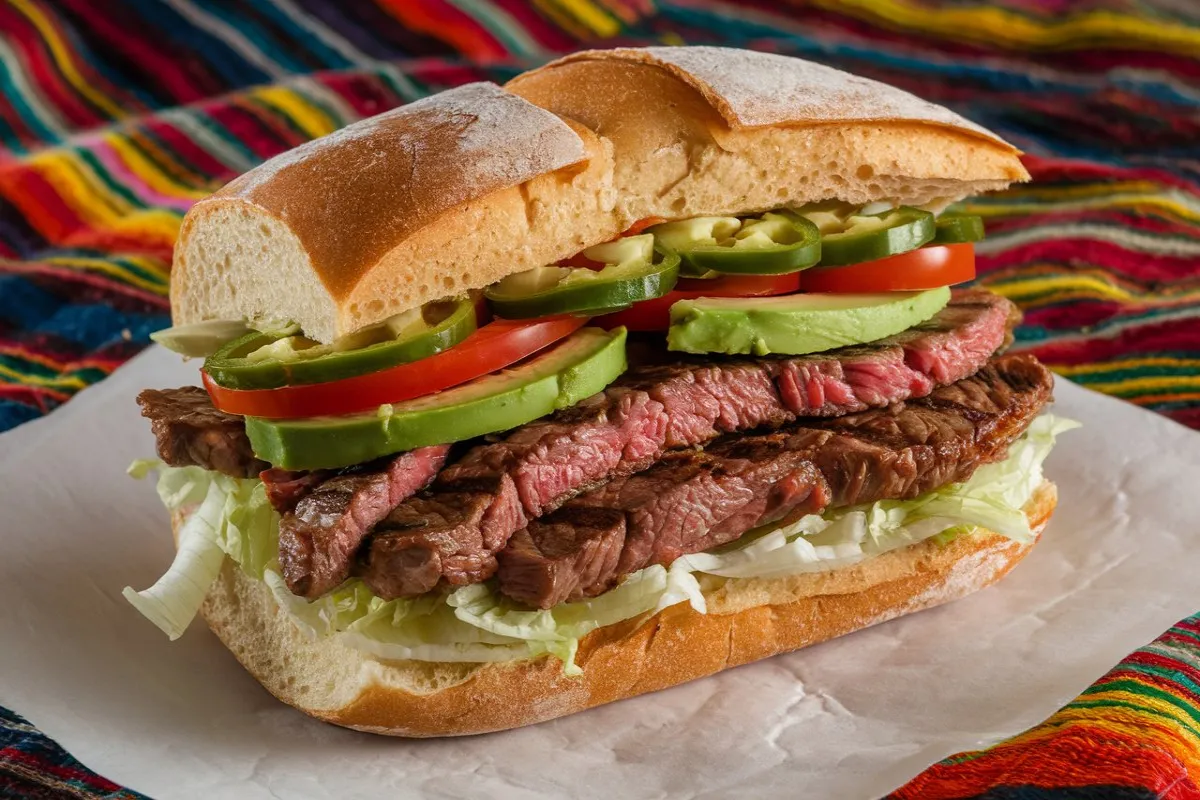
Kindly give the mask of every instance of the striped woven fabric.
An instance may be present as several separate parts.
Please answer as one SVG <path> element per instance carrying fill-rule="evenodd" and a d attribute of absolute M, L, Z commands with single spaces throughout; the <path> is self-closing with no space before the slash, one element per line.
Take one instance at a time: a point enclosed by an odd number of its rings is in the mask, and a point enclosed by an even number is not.
<path fill-rule="evenodd" d="M 1200 796 L 1200 753 L 1195 749 L 1200 737 L 1200 614 L 1180 622 L 1149 645 L 1134 652 L 1095 684 L 1041 725 L 990 749 L 956 755 L 934 766 L 888 797 L 892 800 L 929 800 L 933 798 L 1008 798 L 1024 800 L 1155 800 L 1197 800 Z"/>
<path fill-rule="evenodd" d="M 980 247 L 981 282 L 1019 302 L 1027 314 L 1017 340 L 1067 377 L 1200 428 L 1200 6 L 1190 0 L 751 0 L 737 3 L 708 0 L 251 0 L 239 4 L 196 0 L 9 0 L 0 3 L 0 431 L 42 415 L 108 374 L 146 345 L 148 333 L 167 324 L 167 286 L 171 247 L 183 214 L 192 202 L 274 153 L 427 93 L 476 79 L 501 80 L 555 55 L 584 47 L 654 43 L 726 44 L 804 56 L 902 86 L 989 126 L 1026 150 L 1034 183 L 966 204 L 987 219 L 990 237 Z M 941 763 L 902 797 L 1194 797 L 1200 739 L 1193 619 L 1120 667 L 1130 673 L 1117 689 L 1110 674 L 1100 703 L 1082 698 L 1059 717 L 1011 744 Z M 0 796 L 122 796 L 36 735 L 19 718 L 5 717 L 0 729 Z M 1089 775 L 1070 766 L 1118 758 L 1124 771 L 1107 774 L 1108 786 L 1083 790 Z M 1018 780 L 1033 762 L 1046 762 L 1035 787 Z M 1193 719 L 1192 727 L 1166 722 L 1164 703 Z"/>

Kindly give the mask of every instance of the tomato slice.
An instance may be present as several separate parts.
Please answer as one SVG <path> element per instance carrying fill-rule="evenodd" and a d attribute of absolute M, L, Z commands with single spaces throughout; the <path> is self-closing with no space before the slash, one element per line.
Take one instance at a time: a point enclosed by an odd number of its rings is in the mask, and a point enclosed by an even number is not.
<path fill-rule="evenodd" d="M 347 414 L 369 410 L 384 404 L 404 401 L 446 389 L 507 367 L 566 337 L 586 324 L 588 318 L 567 316 L 515 321 L 498 319 L 481 327 L 457 345 L 428 357 L 372 373 L 335 381 L 261 390 L 235 390 L 219 386 L 202 371 L 204 385 L 217 408 L 232 414 L 284 419 Z"/>
<path fill-rule="evenodd" d="M 971 243 L 924 247 L 882 259 L 843 266 L 817 267 L 799 273 L 802 290 L 812 292 L 847 293 L 871 293 L 885 291 L 916 291 L 937 288 L 971 280 L 976 276 L 974 247 Z"/>
<path fill-rule="evenodd" d="M 661 297 L 640 302 L 627 309 L 596 318 L 593 323 L 608 329 L 624 325 L 629 331 L 665 331 L 670 325 L 670 307 L 680 300 L 704 297 L 747 297 L 783 295 L 799 291 L 801 273 L 788 274 L 765 276 L 726 276 L 714 279 L 680 279 L 673 291 Z"/>

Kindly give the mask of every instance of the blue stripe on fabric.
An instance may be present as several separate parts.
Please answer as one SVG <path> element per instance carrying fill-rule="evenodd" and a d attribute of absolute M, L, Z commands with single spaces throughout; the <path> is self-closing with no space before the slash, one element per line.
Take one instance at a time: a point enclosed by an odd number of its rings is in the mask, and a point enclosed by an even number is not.
<path fill-rule="evenodd" d="M 24 423 L 40 417 L 44 414 L 40 408 L 0 397 L 0 432 L 12 429 Z M 0 711 L 5 710 L 0 707 Z"/>
<path fill-rule="evenodd" d="M 150 333 L 163 327 L 163 316 L 158 314 L 123 313 L 107 305 L 92 304 L 65 306 L 32 328 L 35 332 L 54 336 L 86 346 L 91 350 L 97 350 L 116 342 L 132 340 L 146 341 Z"/>
<path fill-rule="evenodd" d="M 282 28 L 297 42 L 304 42 L 310 54 L 322 61 L 325 69 L 353 67 L 355 64 L 295 21 L 291 16 L 281 10 L 269 0 L 250 0 L 251 5 L 264 16 L 270 19 Z M 312 23 L 318 27 L 322 24 L 319 20 L 309 17 Z M 296 13 L 307 16 L 307 12 L 297 6 Z M 336 30 L 330 29 L 331 35 L 340 35 Z M 310 69 L 306 65 L 298 69 Z M 279 40 L 272 38 L 273 42 Z"/>
<path fill-rule="evenodd" d="M 306 73 L 314 70 L 314 66 L 296 55 L 301 52 L 312 54 L 310 48 L 313 37 L 306 32 L 301 31 L 291 47 L 287 47 L 256 19 L 243 8 L 213 4 L 206 7 L 206 11 L 235 29 L 266 57 L 284 71 L 291 73 Z M 296 30 L 295 26 L 291 25 L 292 30 Z"/>
<path fill-rule="evenodd" d="M 223 78 L 228 90 L 269 81 L 271 76 L 248 60 L 224 40 L 198 27 L 160 0 L 128 0 L 129 13 L 137 15 L 148 25 L 157 29 L 165 36 L 180 44 L 180 51 L 204 54 L 203 63 Z"/>
<path fill-rule="evenodd" d="M 746 45 L 748 40 L 785 42 L 805 54 L 857 60 L 917 73 L 965 76 L 976 79 L 987 85 L 1006 92 L 1042 92 L 1050 90 L 1081 96 L 1093 95 L 1104 84 L 1117 85 L 1116 81 L 1102 81 L 1088 78 L 1072 81 L 1049 74 L 1029 74 L 979 62 L 973 63 L 945 60 L 938 56 L 923 58 L 879 49 L 880 43 L 864 46 L 843 42 L 822 41 L 807 37 L 794 30 L 781 30 L 769 23 L 726 14 L 719 10 L 676 6 L 664 3 L 659 5 L 660 17 L 707 29 L 720 28 L 723 39 L 731 45 Z M 1167 81 L 1155 81 L 1146 77 L 1130 76 L 1119 82 L 1120 86 L 1152 98 L 1180 105 L 1200 106 L 1200 95 L 1180 90 Z"/>
<path fill-rule="evenodd" d="M 63 300 L 24 277 L 15 275 L 0 275 L 0 320 L 10 323 L 18 330 L 33 328 L 43 320 L 55 313 L 63 304 Z"/>

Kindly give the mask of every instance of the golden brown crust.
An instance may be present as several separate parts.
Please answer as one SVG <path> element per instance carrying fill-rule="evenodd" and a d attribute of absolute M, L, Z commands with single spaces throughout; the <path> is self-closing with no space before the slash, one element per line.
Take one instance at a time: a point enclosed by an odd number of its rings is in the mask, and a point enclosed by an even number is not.
<path fill-rule="evenodd" d="M 794 59 L 728 50 L 657 49 L 579 54 L 515 78 L 505 87 L 476 88 L 470 99 L 448 92 L 366 121 L 265 164 L 191 209 L 181 229 L 172 279 L 172 309 L 177 323 L 232 317 L 290 319 L 324 342 L 425 302 L 487 285 L 507 275 L 555 261 L 614 237 L 640 218 L 749 213 L 832 198 L 861 203 L 879 200 L 938 208 L 953 200 L 1029 178 L 1011 146 L 955 115 L 897 90 Z M 745 83 L 744 61 L 766 60 L 787 91 L 766 81 Z"/>
<path fill-rule="evenodd" d="M 473 83 L 446 91 L 353 124 L 333 134 L 291 150 L 227 184 L 213 198 L 238 199 L 254 205 L 286 223 L 298 233 L 324 285 L 335 300 L 346 297 L 366 271 L 395 246 L 454 207 L 499 190 L 516 186 L 539 176 L 583 161 L 587 154 L 581 137 L 559 118 L 490 83 Z"/>
<path fill-rule="evenodd" d="M 683 603 L 646 619 L 628 621 L 597 630 L 582 641 L 577 659 L 584 672 L 580 678 L 567 677 L 554 659 L 477 666 L 412 662 L 381 662 L 336 643 L 307 641 L 279 611 L 266 588 L 244 576 L 229 562 L 206 600 L 203 613 L 210 626 L 250 672 L 276 697 L 318 718 L 347 727 L 391 735 L 418 737 L 474 734 L 531 724 L 703 677 L 731 667 L 797 649 L 969 594 L 1002 578 L 1032 547 L 983 531 L 942 545 L 930 540 L 835 571 L 775 580 L 715 580 L 705 589 L 710 612 L 702 616 Z M 1033 527 L 1040 534 L 1057 503 L 1053 484 L 1045 483 L 1025 509 Z"/>
<path fill-rule="evenodd" d="M 721 115 L 731 128 L 866 122 L 917 122 L 941 126 L 984 139 L 1013 154 L 1018 150 L 988 130 L 944 108 L 895 87 L 812 62 L 775 54 L 734 48 L 699 46 L 630 48 L 586 51 L 568 55 L 516 79 L 556 69 L 562 65 L 587 61 L 619 61 L 655 66 L 699 92 L 706 102 Z"/>

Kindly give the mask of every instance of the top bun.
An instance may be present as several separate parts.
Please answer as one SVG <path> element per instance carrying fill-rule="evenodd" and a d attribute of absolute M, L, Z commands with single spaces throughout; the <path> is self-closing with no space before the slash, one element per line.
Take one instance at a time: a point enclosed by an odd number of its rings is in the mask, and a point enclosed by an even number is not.
<path fill-rule="evenodd" d="M 481 82 L 460 87 L 356 123 L 268 161 L 194 206 L 184 221 L 175 253 L 170 300 L 176 325 L 216 319 L 293 320 L 309 337 L 325 342 L 429 301 L 487 285 L 513 273 L 554 262 L 618 235 L 640 218 L 741 214 L 835 198 L 853 203 L 880 201 L 938 208 L 961 198 L 1028 179 L 1016 149 L 980 126 L 901 90 L 799 59 L 711 46 L 584 51 L 519 76 L 503 88 Z"/>

